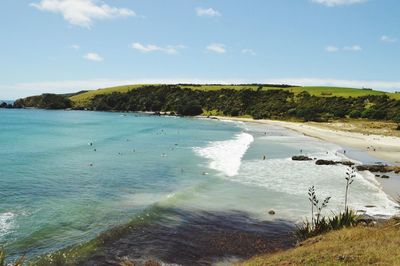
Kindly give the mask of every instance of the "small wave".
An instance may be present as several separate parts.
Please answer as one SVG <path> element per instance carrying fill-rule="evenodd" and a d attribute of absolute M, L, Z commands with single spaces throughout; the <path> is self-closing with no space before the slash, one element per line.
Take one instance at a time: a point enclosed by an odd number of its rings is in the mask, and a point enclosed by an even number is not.
<path fill-rule="evenodd" d="M 194 151 L 199 155 L 210 160 L 209 167 L 222 173 L 229 177 L 237 175 L 241 165 L 242 158 L 246 152 L 250 145 L 254 140 L 253 136 L 247 133 L 243 132 L 237 135 L 232 140 L 220 141 L 216 141 L 212 142 L 206 147 L 202 148 L 198 147 L 194 148 Z"/>

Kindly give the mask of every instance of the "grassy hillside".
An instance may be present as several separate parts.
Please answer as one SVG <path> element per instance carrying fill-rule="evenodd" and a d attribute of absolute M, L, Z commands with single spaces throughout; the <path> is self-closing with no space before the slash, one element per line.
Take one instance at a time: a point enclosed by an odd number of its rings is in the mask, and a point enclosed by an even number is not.
<path fill-rule="evenodd" d="M 290 250 L 268 255 L 256 257 L 241 264 L 243 266 L 280 265 L 400 265 L 400 231 L 399 227 L 392 226 L 394 222 L 378 227 L 362 227 L 362 226 L 335 231 L 309 239 L 304 242 L 298 247 Z"/>
<path fill-rule="evenodd" d="M 143 86 L 144 85 L 127 85 L 125 86 L 120 86 L 101 89 L 88 91 L 83 93 L 77 94 L 71 97 L 70 98 L 74 105 L 79 106 L 83 106 L 90 101 L 93 97 L 97 95 L 101 95 L 110 94 L 114 92 L 118 92 L 122 93 L 127 92 L 133 89 Z"/>
<path fill-rule="evenodd" d="M 380 91 L 350 88 L 332 87 L 291 87 L 285 88 L 269 86 L 267 87 L 263 87 L 263 90 L 267 90 L 278 89 L 288 90 L 296 94 L 305 91 L 309 92 L 312 95 L 324 97 L 340 96 L 345 97 L 356 97 L 370 95 L 381 95 L 386 94 L 393 98 L 400 99 L 400 93 L 388 93 Z M 143 86 L 144 85 L 128 85 L 124 86 L 120 86 L 94 90 L 78 94 L 70 97 L 75 106 L 83 106 L 91 100 L 94 96 L 99 95 L 110 94 L 114 92 L 119 92 L 123 93 Z M 244 89 L 251 89 L 256 90 L 260 86 L 256 85 L 248 84 L 250 85 L 182 85 L 179 87 L 185 88 L 189 88 L 195 90 L 204 90 L 206 91 L 224 89 L 235 89 L 239 90 Z"/>

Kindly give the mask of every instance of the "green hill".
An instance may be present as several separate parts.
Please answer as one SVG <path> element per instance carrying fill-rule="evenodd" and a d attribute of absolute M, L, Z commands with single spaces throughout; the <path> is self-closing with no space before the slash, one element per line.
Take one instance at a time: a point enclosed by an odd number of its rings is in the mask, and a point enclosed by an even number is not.
<path fill-rule="evenodd" d="M 182 88 L 189 88 L 195 90 L 199 90 L 210 91 L 224 89 L 237 89 L 235 90 L 250 89 L 257 90 L 261 85 L 263 90 L 281 89 L 290 91 L 296 94 L 306 91 L 312 95 L 316 96 L 325 97 L 341 96 L 342 97 L 356 97 L 372 95 L 385 95 L 385 94 L 394 99 L 400 99 L 400 93 L 390 93 L 369 89 L 346 88 L 340 87 L 326 87 L 322 86 L 318 87 L 304 86 L 306 87 L 296 86 L 268 85 L 251 84 L 245 85 L 201 85 L 190 84 L 186 85 L 178 85 Z M 104 95 L 116 92 L 124 93 L 138 88 L 144 86 L 144 84 L 140 85 L 129 85 L 113 87 L 89 91 L 78 94 L 71 97 L 70 98 L 74 105 L 75 106 L 86 106 L 91 99 L 97 95 Z"/>

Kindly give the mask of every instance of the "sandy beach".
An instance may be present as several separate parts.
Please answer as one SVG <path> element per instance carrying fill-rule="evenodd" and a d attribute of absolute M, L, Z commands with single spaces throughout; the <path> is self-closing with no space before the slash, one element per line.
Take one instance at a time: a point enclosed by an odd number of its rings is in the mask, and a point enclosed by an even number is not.
<path fill-rule="evenodd" d="M 390 163 L 400 165 L 400 138 L 393 136 L 387 136 L 372 134 L 366 134 L 353 132 L 329 129 L 315 124 L 305 123 L 270 120 L 256 120 L 249 118 L 223 117 L 218 117 L 218 119 L 247 122 L 275 125 L 296 131 L 308 136 L 316 138 L 333 143 L 362 150 L 374 157 L 390 162 Z"/>

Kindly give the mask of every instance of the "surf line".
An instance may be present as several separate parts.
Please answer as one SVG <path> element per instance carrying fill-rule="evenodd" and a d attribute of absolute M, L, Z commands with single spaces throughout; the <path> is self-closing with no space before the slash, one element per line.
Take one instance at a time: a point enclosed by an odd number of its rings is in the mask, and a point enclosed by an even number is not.
<path fill-rule="evenodd" d="M 223 141 L 213 141 L 209 143 L 206 147 L 195 147 L 194 150 L 198 155 L 209 160 L 209 168 L 217 171 L 229 177 L 237 175 L 239 171 L 242 161 L 244 155 L 254 140 L 254 137 L 250 134 L 243 132 L 241 132 L 232 139 Z"/>

